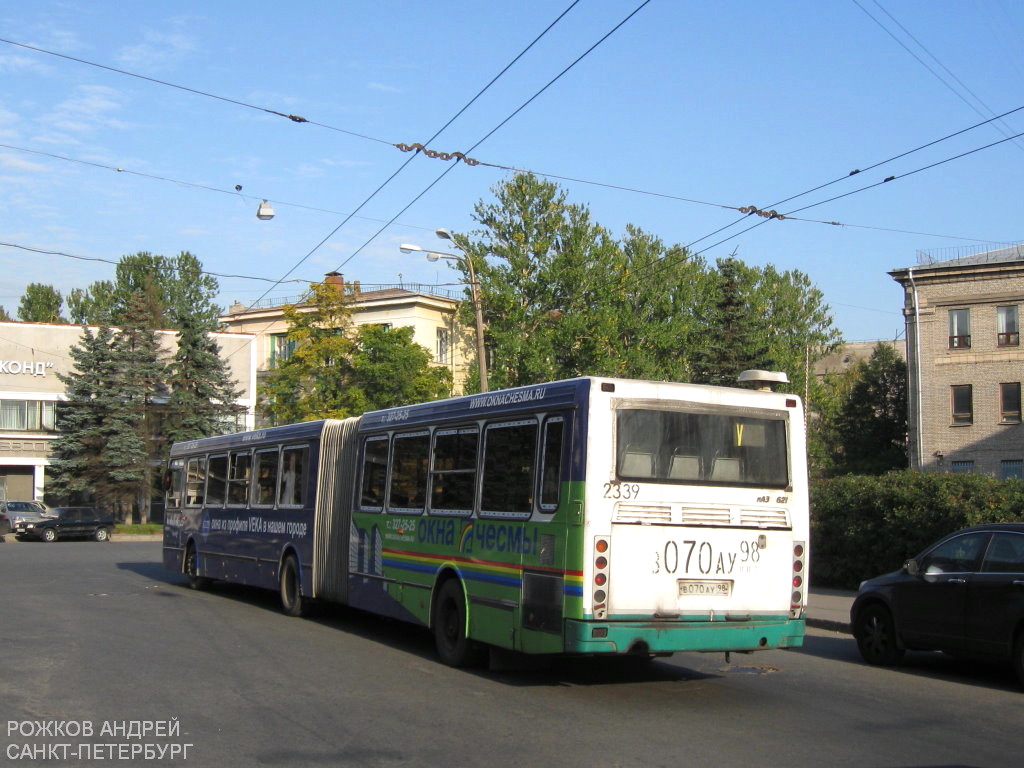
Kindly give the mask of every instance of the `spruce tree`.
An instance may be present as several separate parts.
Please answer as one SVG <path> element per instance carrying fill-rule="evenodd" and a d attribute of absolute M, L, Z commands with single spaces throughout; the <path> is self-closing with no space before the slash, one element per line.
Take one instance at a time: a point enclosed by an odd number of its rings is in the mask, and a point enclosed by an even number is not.
<path fill-rule="evenodd" d="M 226 363 L 220 354 L 219 346 L 212 336 L 215 326 L 201 315 L 189 313 L 179 315 L 175 323 L 179 329 L 176 351 L 169 365 L 169 378 L 171 391 L 164 428 L 164 435 L 169 443 L 222 434 L 231 429 L 227 419 L 245 410 L 233 402 L 240 396 Z"/>
<path fill-rule="evenodd" d="M 112 343 L 114 334 L 109 325 L 102 325 L 94 331 L 84 326 L 81 342 L 68 350 L 75 364 L 71 373 L 57 375 L 65 387 L 66 400 L 58 404 L 56 423 L 59 434 L 51 445 L 50 479 L 47 490 L 66 501 L 82 502 L 94 499 L 104 506 L 108 500 L 103 495 L 107 487 L 106 469 L 102 463 L 100 455 L 103 444 L 102 428 L 111 404 L 108 382 L 116 367 L 113 361 Z"/>

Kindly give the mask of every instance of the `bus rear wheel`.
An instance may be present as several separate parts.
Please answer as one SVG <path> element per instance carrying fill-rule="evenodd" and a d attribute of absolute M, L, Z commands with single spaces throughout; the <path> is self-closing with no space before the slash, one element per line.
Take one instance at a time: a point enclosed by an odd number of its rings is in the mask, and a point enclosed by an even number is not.
<path fill-rule="evenodd" d="M 435 604 L 433 624 L 435 643 L 439 657 L 445 664 L 455 667 L 473 666 L 482 662 L 485 650 L 466 635 L 467 618 L 464 593 L 458 580 L 450 579 L 442 585 Z"/>
<path fill-rule="evenodd" d="M 292 556 L 287 556 L 282 564 L 279 581 L 280 589 L 280 598 L 283 613 L 289 616 L 297 617 L 303 615 L 304 603 L 301 590 L 301 582 L 297 560 Z"/>
<path fill-rule="evenodd" d="M 198 565 L 196 549 L 194 544 L 190 543 L 187 548 L 183 565 L 183 570 L 187 579 L 189 588 L 195 590 L 201 590 L 207 588 L 211 580 L 198 575 Z"/>

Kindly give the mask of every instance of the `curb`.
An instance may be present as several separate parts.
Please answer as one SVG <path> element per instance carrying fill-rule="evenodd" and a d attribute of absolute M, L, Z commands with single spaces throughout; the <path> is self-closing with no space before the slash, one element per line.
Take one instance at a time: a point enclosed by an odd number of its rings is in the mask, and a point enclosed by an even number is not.
<path fill-rule="evenodd" d="M 850 623 L 846 622 L 823 619 L 806 618 L 806 626 L 849 635 L 852 634 Z"/>

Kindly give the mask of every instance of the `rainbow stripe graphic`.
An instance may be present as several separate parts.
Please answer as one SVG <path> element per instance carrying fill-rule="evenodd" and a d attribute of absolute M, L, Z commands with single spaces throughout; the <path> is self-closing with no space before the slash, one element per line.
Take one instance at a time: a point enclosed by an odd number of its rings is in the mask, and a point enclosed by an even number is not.
<path fill-rule="evenodd" d="M 411 573 L 434 575 L 445 565 L 454 567 L 464 580 L 515 588 L 521 588 L 524 565 L 497 562 L 462 556 L 440 554 L 434 555 L 395 549 L 385 548 L 383 552 L 383 567 Z M 562 576 L 564 581 L 563 594 L 575 597 L 582 597 L 582 572 L 546 567 L 529 566 L 529 570 L 549 573 Z M 471 521 L 464 529 L 461 537 L 464 543 L 468 529 L 472 529 Z"/>

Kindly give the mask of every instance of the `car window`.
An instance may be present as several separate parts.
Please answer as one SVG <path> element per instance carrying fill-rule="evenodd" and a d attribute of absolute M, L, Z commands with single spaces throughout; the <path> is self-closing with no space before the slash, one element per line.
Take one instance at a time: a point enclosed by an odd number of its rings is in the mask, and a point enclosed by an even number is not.
<path fill-rule="evenodd" d="M 1024 572 L 1024 535 L 1004 532 L 997 532 L 993 536 L 984 560 L 981 571 L 991 573 L 1019 573 Z"/>
<path fill-rule="evenodd" d="M 990 536 L 989 532 L 977 532 L 958 536 L 944 542 L 922 557 L 919 562 L 920 572 L 927 574 L 950 573 L 960 573 L 974 571 L 985 544 Z"/>

